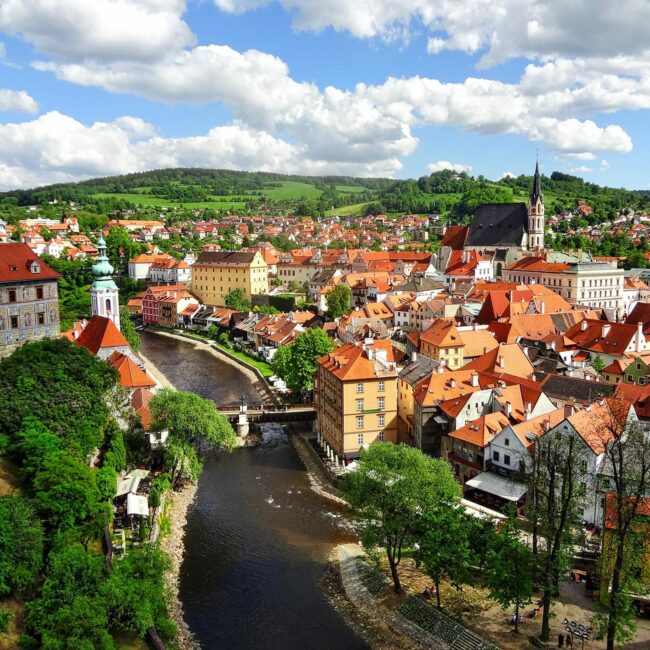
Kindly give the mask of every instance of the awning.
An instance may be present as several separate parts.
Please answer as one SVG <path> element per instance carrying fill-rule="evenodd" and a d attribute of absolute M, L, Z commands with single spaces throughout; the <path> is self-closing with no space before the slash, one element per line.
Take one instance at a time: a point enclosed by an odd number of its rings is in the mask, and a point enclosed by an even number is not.
<path fill-rule="evenodd" d="M 527 492 L 527 486 L 521 483 L 517 482 L 495 473 L 491 472 L 484 472 L 473 478 L 467 481 L 466 485 L 510 501 L 516 502 Z"/>
<path fill-rule="evenodd" d="M 149 516 L 149 510 L 147 497 L 140 495 L 132 494 L 128 494 L 127 499 L 127 515 Z"/>
<path fill-rule="evenodd" d="M 139 485 L 140 481 L 141 481 L 140 477 L 131 477 L 127 476 L 120 481 L 117 488 L 116 497 L 125 496 L 123 495 L 137 492 Z"/>

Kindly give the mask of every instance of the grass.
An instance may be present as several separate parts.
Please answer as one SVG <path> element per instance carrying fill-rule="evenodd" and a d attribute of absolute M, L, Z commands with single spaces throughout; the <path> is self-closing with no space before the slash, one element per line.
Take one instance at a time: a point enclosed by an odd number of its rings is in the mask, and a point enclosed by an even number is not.
<path fill-rule="evenodd" d="M 152 647 L 144 640 L 139 638 L 133 634 L 122 633 L 114 635 L 114 639 L 117 650 L 148 650 Z"/>
<path fill-rule="evenodd" d="M 356 216 L 363 215 L 367 206 L 371 203 L 367 202 L 359 203 L 332 209 L 325 212 L 325 216 Z"/>
<path fill-rule="evenodd" d="M 236 349 L 231 349 L 224 346 L 217 342 L 214 342 L 216 347 L 227 352 L 241 360 L 258 369 L 264 378 L 269 378 L 274 374 L 272 368 L 267 362 L 256 359 Z"/>
<path fill-rule="evenodd" d="M 264 188 L 262 191 L 267 198 L 273 200 L 282 200 L 308 198 L 318 199 L 323 192 L 316 188 L 313 184 L 309 184 L 293 181 L 283 181 L 280 187 L 274 187 Z"/>
<path fill-rule="evenodd" d="M 245 209 L 245 203 L 227 200 L 224 196 L 223 200 L 215 200 L 203 202 L 184 202 L 172 201 L 158 197 L 144 194 L 130 193 L 97 193 L 92 195 L 94 198 L 111 198 L 122 199 L 144 207 L 181 207 L 190 209 L 201 208 L 208 208 L 218 210 L 240 210 Z"/>
<path fill-rule="evenodd" d="M 335 185 L 337 192 L 346 193 L 362 193 L 368 189 L 360 185 Z"/>

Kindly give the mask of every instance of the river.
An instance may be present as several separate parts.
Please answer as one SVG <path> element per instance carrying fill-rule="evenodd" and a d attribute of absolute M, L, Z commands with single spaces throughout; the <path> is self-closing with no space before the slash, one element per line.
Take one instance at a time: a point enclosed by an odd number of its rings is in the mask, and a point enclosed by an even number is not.
<path fill-rule="evenodd" d="M 333 545 L 353 539 L 339 508 L 311 492 L 305 469 L 280 425 L 263 425 L 263 444 L 255 448 L 240 448 L 229 454 L 218 454 L 208 460 L 200 479 L 197 497 L 188 514 L 185 542 L 185 557 L 181 568 L 180 594 L 189 626 L 205 649 L 306 650 L 330 649 L 354 650 L 368 647 L 349 627 L 322 595 L 321 582 L 328 553 Z M 251 401 L 259 400 L 256 390 L 238 369 L 187 343 L 142 331 L 142 351 L 178 389 L 191 391 L 220 403 L 235 403 L 242 394 Z"/>

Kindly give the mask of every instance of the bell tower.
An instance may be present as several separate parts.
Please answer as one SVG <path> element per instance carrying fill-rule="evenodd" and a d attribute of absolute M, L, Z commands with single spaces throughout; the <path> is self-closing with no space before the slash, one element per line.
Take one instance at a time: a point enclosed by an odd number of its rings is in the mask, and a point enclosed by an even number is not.
<path fill-rule="evenodd" d="M 544 214 L 545 210 L 541 188 L 541 177 L 539 171 L 539 164 L 537 160 L 533 181 L 533 185 L 531 193 L 529 197 L 528 214 L 528 249 L 544 249 L 544 244 L 545 217 Z"/>
<path fill-rule="evenodd" d="M 105 317 L 111 319 L 117 328 L 120 329 L 119 301 L 119 290 L 112 278 L 114 269 L 110 263 L 106 251 L 106 243 L 101 235 L 98 244 L 98 249 L 99 253 L 92 268 L 94 279 L 91 290 L 92 314 Z"/>

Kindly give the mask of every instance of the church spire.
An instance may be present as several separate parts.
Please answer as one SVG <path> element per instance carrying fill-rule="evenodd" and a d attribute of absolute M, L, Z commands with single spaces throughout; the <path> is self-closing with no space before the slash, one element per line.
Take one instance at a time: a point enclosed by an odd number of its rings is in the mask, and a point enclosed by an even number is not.
<path fill-rule="evenodd" d="M 97 245 L 98 249 L 98 255 L 96 259 L 96 263 L 92 266 L 92 271 L 94 279 L 91 289 L 92 314 L 108 318 L 112 320 L 118 329 L 120 329 L 119 302 L 119 290 L 112 278 L 114 270 L 107 255 L 107 250 L 106 243 L 101 235 Z"/>
<path fill-rule="evenodd" d="M 530 201 L 531 205 L 536 204 L 538 199 L 543 203 L 543 197 L 541 189 L 541 177 L 539 171 L 539 162 L 537 161 L 533 180 L 533 184 L 532 191 L 530 197 Z"/>

